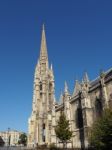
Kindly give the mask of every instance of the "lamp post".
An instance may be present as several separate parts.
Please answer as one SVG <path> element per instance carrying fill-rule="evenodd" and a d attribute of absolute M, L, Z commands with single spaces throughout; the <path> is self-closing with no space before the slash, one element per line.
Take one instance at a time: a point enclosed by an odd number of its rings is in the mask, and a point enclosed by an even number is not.
<path fill-rule="evenodd" d="M 10 146 L 10 128 L 8 128 L 8 146 Z"/>
<path fill-rule="evenodd" d="M 7 150 L 9 149 L 10 143 L 10 138 L 9 131 L 10 133 L 10 128 L 8 128 L 7 135 Z"/>

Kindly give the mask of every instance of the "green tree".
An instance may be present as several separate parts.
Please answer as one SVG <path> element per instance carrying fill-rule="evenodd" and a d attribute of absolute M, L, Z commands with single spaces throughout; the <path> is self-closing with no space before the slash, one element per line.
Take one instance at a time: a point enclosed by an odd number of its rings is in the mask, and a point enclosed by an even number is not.
<path fill-rule="evenodd" d="M 65 148 L 65 146 L 68 140 L 70 140 L 72 136 L 72 131 L 70 131 L 69 125 L 69 121 L 67 120 L 65 115 L 63 114 L 65 113 L 61 113 L 60 117 L 59 118 L 58 123 L 55 129 L 55 131 L 57 138 L 61 139 L 60 140 L 63 144 L 63 148 Z"/>
<path fill-rule="evenodd" d="M 98 150 L 112 150 L 112 110 L 110 109 L 105 109 L 101 117 L 102 118 L 100 118 L 94 123 L 90 133 L 90 137 L 89 138 L 90 142 L 90 146 L 91 146 Z"/>
<path fill-rule="evenodd" d="M 25 146 L 27 145 L 27 135 L 24 133 L 22 133 L 19 138 L 18 144 L 21 144 Z"/>
<path fill-rule="evenodd" d="M 0 147 L 4 146 L 5 143 L 1 136 L 0 137 Z"/>

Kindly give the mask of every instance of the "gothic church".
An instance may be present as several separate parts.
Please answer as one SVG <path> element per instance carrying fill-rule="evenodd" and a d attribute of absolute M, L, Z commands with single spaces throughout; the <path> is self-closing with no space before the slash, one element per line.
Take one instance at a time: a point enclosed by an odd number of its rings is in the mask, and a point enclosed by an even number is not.
<path fill-rule="evenodd" d="M 67 145 L 68 147 L 83 148 L 88 147 L 88 133 L 91 126 L 96 118 L 98 118 L 101 114 L 104 109 L 104 108 L 112 106 L 112 69 L 111 69 L 106 72 L 101 72 L 101 73 L 95 80 L 91 81 L 89 79 L 87 73 L 85 73 L 84 78 L 83 76 L 82 82 L 80 82 L 76 80 L 75 86 L 73 94 L 70 94 L 66 82 L 65 85 L 64 93 L 60 95 L 60 99 L 58 104 L 56 101 L 55 96 L 55 87 L 53 70 L 52 65 L 49 68 L 48 55 L 47 50 L 46 39 L 44 25 L 43 25 L 41 42 L 40 51 L 40 57 L 37 64 L 35 69 L 34 82 L 32 109 L 32 112 L 30 117 L 28 121 L 28 146 L 31 147 L 36 146 L 36 144 L 41 145 L 46 144 L 51 145 L 49 144 L 54 143 L 58 146 L 61 146 L 60 140 L 56 138 L 55 131 L 55 127 L 59 118 L 61 112 L 63 111 L 65 114 L 70 123 L 70 130 L 74 131 L 73 132 L 73 135 L 70 141 L 69 141 Z"/>

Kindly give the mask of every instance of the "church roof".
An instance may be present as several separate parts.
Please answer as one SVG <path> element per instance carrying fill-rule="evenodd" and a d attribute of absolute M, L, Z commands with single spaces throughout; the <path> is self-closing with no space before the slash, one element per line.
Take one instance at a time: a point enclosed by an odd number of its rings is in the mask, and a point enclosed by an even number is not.
<path fill-rule="evenodd" d="M 90 93 L 101 85 L 100 82 L 100 76 L 97 77 L 97 78 L 91 81 L 90 82 L 89 93 Z M 112 80 L 112 68 L 110 68 L 110 69 L 105 72 L 104 71 L 105 77 L 104 79 L 106 84 L 108 82 L 111 80 Z M 74 95 L 70 100 L 71 103 L 78 99 L 79 97 L 79 95 Z"/>

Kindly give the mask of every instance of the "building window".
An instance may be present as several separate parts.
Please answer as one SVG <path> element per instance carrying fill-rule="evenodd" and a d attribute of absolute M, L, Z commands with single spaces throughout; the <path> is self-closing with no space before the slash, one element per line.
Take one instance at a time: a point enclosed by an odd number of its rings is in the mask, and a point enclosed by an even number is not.
<path fill-rule="evenodd" d="M 96 97 L 95 105 L 96 117 L 100 117 L 102 114 L 102 104 L 101 99 L 97 98 Z"/>
<path fill-rule="evenodd" d="M 44 143 L 45 141 L 45 133 L 46 135 L 45 130 L 45 123 L 43 123 L 43 128 L 42 137 Z"/>
<path fill-rule="evenodd" d="M 82 128 L 83 126 L 83 121 L 82 110 L 79 106 L 76 111 L 76 127 L 78 128 Z"/>
<path fill-rule="evenodd" d="M 42 91 L 42 82 L 40 82 L 40 91 Z"/>
<path fill-rule="evenodd" d="M 110 94 L 109 103 L 109 108 L 112 108 L 112 94 Z"/>

